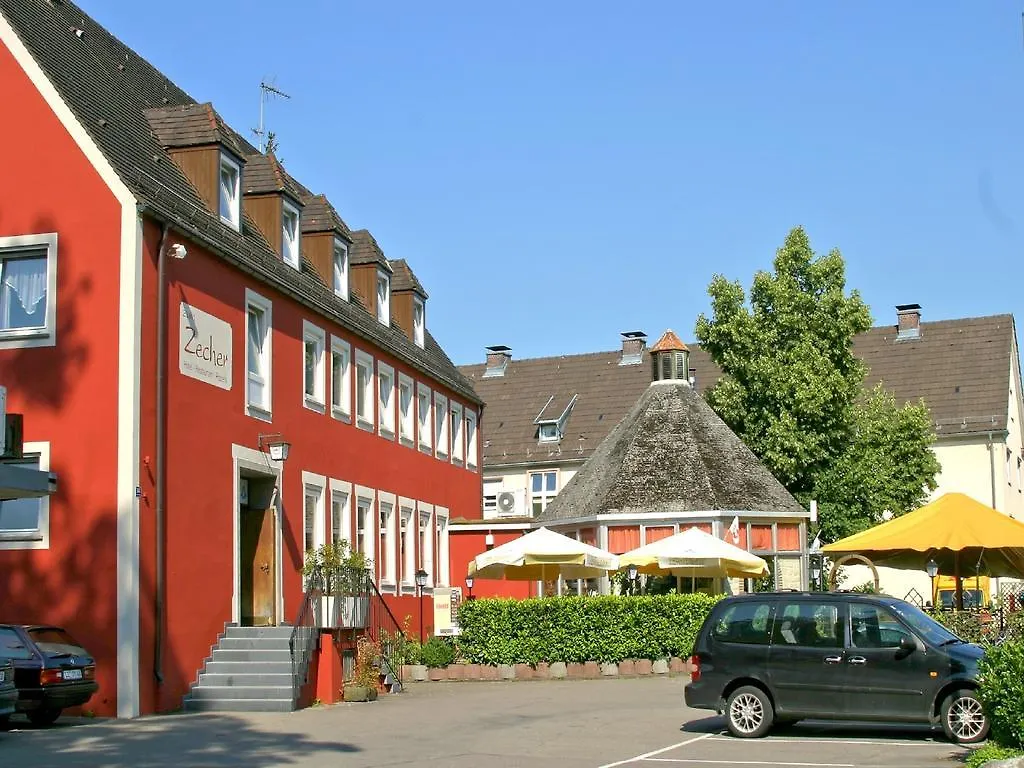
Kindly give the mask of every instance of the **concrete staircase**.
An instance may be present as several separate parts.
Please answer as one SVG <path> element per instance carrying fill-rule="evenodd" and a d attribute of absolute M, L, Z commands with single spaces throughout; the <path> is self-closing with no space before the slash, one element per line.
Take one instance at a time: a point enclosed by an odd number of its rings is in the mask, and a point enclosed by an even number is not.
<path fill-rule="evenodd" d="M 293 696 L 291 659 L 289 643 L 292 626 L 264 627 L 242 627 L 229 625 L 208 659 L 183 703 L 185 711 L 291 711 L 297 709 Z"/>

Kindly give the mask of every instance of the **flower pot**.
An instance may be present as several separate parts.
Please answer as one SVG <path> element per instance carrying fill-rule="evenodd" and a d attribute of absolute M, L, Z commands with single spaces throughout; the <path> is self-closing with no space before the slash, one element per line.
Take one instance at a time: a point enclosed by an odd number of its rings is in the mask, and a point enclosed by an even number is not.
<path fill-rule="evenodd" d="M 447 675 L 449 680 L 461 680 L 465 679 L 465 665 L 459 664 L 452 664 L 447 667 Z"/>
<path fill-rule="evenodd" d="M 669 669 L 671 673 L 678 674 L 686 672 L 686 664 L 680 657 L 671 657 L 669 664 Z"/>
<path fill-rule="evenodd" d="M 510 665 L 498 665 L 498 675 L 500 679 L 507 680 L 511 680 L 515 679 L 515 668 Z"/>
<path fill-rule="evenodd" d="M 378 692 L 376 688 L 366 687 L 348 684 L 344 688 L 343 698 L 345 702 L 358 702 L 375 701 L 378 696 Z"/>
<path fill-rule="evenodd" d="M 550 665 L 546 662 L 538 662 L 536 666 L 533 670 L 533 678 L 546 680 L 551 678 Z"/>
<path fill-rule="evenodd" d="M 647 659 L 640 659 L 635 661 L 635 673 L 638 675 L 652 675 L 653 664 L 651 660 Z"/>
<path fill-rule="evenodd" d="M 623 676 L 631 676 L 636 674 L 636 666 L 634 660 L 623 660 L 618 663 L 618 675 Z"/>
<path fill-rule="evenodd" d="M 549 666 L 549 672 L 551 679 L 561 679 L 566 678 L 568 673 L 567 666 L 564 662 L 552 662 Z"/>
<path fill-rule="evenodd" d="M 600 674 L 603 676 L 618 676 L 619 672 L 619 666 L 615 663 L 602 663 L 600 666 Z"/>
<path fill-rule="evenodd" d="M 597 679 L 600 675 L 600 669 L 599 664 L 595 661 L 586 661 L 583 666 L 583 677 L 587 679 Z"/>
<path fill-rule="evenodd" d="M 480 679 L 487 681 L 495 681 L 499 679 L 498 667 L 493 665 L 482 665 L 480 671 Z"/>
<path fill-rule="evenodd" d="M 481 677 L 481 664 L 466 664 L 464 672 L 465 674 L 465 679 L 470 680 L 479 680 Z"/>
<path fill-rule="evenodd" d="M 346 628 L 365 628 L 368 622 L 369 608 L 369 598 L 365 596 L 342 596 L 324 595 L 319 598 L 318 622 L 321 628 L 331 629 Z"/>
<path fill-rule="evenodd" d="M 437 668 L 430 668 L 428 674 L 430 681 L 443 681 L 448 679 L 448 672 L 447 668 L 435 667 Z"/>
<path fill-rule="evenodd" d="M 428 680 L 428 669 L 425 665 L 417 664 L 415 665 L 410 665 L 410 669 L 411 679 L 416 682 L 422 682 Z"/>
<path fill-rule="evenodd" d="M 520 680 L 528 680 L 533 678 L 533 669 L 529 664 L 519 663 L 514 666 L 515 674 L 515 679 Z"/>

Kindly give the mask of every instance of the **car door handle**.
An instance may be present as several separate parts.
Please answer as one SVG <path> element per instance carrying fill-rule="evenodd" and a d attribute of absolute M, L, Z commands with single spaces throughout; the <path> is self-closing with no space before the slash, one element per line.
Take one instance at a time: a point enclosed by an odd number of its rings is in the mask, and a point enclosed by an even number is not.
<path fill-rule="evenodd" d="M 866 664 L 867 660 L 864 656 L 854 656 L 848 660 L 850 664 L 858 665 L 862 665 Z"/>
<path fill-rule="evenodd" d="M 824 658 L 824 663 L 829 664 L 836 664 L 841 663 L 843 657 L 839 656 L 828 656 Z"/>

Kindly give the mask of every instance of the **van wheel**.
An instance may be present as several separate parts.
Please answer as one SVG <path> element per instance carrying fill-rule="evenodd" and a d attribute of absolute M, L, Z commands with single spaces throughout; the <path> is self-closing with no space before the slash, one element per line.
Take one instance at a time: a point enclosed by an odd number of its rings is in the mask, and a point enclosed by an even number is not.
<path fill-rule="evenodd" d="M 60 715 L 62 710 L 59 708 L 41 708 L 26 712 L 26 716 L 32 724 L 38 727 L 42 727 L 51 725 L 57 720 Z"/>
<path fill-rule="evenodd" d="M 726 708 L 726 718 L 729 731 L 736 737 L 745 738 L 756 738 L 764 736 L 772 726 L 774 719 L 773 707 L 766 693 L 755 686 L 744 686 L 735 690 L 729 697 Z"/>
<path fill-rule="evenodd" d="M 944 701 L 941 708 L 941 716 L 942 726 L 947 739 L 954 743 L 967 744 L 980 742 L 987 737 L 990 725 L 988 717 L 984 713 L 982 705 L 975 692 L 969 689 L 960 689 L 952 692 Z"/>

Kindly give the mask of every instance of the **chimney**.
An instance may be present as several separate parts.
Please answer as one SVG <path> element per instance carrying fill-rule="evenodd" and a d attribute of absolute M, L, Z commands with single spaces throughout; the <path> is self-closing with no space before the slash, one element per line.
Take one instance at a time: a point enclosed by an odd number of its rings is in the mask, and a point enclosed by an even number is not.
<path fill-rule="evenodd" d="M 643 352 L 646 347 L 646 334 L 641 331 L 621 332 L 622 342 L 622 348 L 619 365 L 639 365 L 642 361 Z"/>
<path fill-rule="evenodd" d="M 500 377 L 504 375 L 508 363 L 511 359 L 511 348 L 501 345 L 486 347 L 487 353 L 485 371 L 482 378 Z"/>
<path fill-rule="evenodd" d="M 920 324 L 921 314 L 921 306 L 917 304 L 896 305 L 897 315 L 897 340 L 919 338 L 921 334 Z"/>

